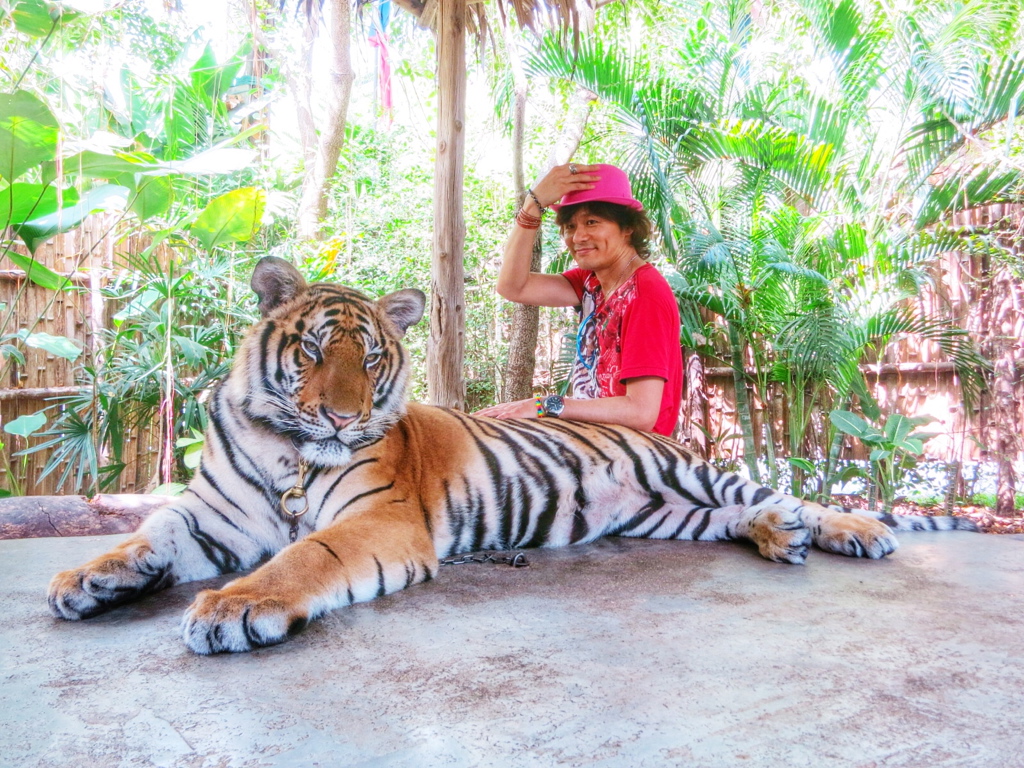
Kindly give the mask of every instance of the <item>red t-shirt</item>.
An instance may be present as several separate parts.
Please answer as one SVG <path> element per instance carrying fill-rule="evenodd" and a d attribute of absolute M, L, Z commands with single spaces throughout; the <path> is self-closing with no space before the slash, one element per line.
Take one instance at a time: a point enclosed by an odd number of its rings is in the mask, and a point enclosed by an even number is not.
<path fill-rule="evenodd" d="M 653 432 L 671 436 L 676 427 L 682 399 L 682 358 L 680 342 L 680 319 L 677 301 L 665 278 L 652 265 L 644 264 L 606 300 L 594 272 L 576 268 L 563 273 L 580 299 L 581 326 L 578 332 L 577 354 L 571 376 L 571 397 L 585 399 L 626 395 L 625 380 L 654 375 L 666 381 L 660 411 Z"/>

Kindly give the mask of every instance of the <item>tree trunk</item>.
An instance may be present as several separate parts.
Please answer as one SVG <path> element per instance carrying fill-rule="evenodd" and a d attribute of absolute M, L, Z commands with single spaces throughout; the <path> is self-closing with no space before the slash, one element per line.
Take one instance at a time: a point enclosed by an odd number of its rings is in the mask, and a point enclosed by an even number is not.
<path fill-rule="evenodd" d="M 702 428 L 707 429 L 708 422 L 707 405 L 707 390 L 703 360 L 695 350 L 688 355 L 685 366 L 684 387 L 686 393 L 682 416 L 681 440 L 695 453 L 705 460 L 709 458 L 707 435 Z"/>
<path fill-rule="evenodd" d="M 86 536 L 130 533 L 138 528 L 149 514 L 174 499 L 168 496 L 124 494 L 117 495 L 99 494 L 90 499 L 80 496 L 30 496 L 4 499 L 0 512 L 0 540 L 28 538 Z"/>
<path fill-rule="evenodd" d="M 832 487 L 836 479 L 838 465 L 841 458 L 843 443 L 845 438 L 844 434 L 834 426 L 829 423 L 827 432 L 832 436 L 827 456 L 825 468 L 822 474 L 818 492 L 818 500 L 824 503 L 830 501 L 832 494 Z M 847 410 L 850 406 L 850 398 L 848 394 L 843 400 L 835 402 L 832 408 L 840 410 Z"/>
<path fill-rule="evenodd" d="M 762 422 L 761 429 L 763 433 L 763 450 L 769 474 L 768 484 L 772 487 L 777 487 L 779 483 L 779 477 L 774 435 L 775 433 L 773 417 L 772 396 L 772 388 L 766 385 L 761 388 L 758 398 L 761 405 Z"/>
<path fill-rule="evenodd" d="M 509 340 L 508 356 L 503 376 L 503 390 L 500 397 L 503 402 L 510 402 L 531 397 L 533 393 L 533 376 L 536 360 L 536 348 L 539 323 L 539 307 L 523 304 L 514 304 Z M 509 23 L 504 26 L 506 48 L 513 77 L 512 136 L 512 168 L 517 207 L 521 206 L 525 196 L 524 166 L 525 162 L 523 141 L 528 90 L 528 84 L 517 49 L 515 37 Z M 541 238 L 537 237 L 534 241 L 530 270 L 535 272 L 541 269 Z"/>
<path fill-rule="evenodd" d="M 431 403 L 444 407 L 464 409 L 465 393 L 463 372 L 465 308 L 463 263 L 465 232 L 463 205 L 463 171 L 466 67 L 465 44 L 466 0 L 437 0 L 438 101 L 437 155 L 435 165 L 434 230 L 431 286 L 430 336 L 427 351 L 428 396 Z"/>
<path fill-rule="evenodd" d="M 750 474 L 750 478 L 756 482 L 760 482 L 760 477 L 757 461 L 757 454 L 750 400 L 747 390 L 744 360 L 744 350 L 738 327 L 731 321 L 727 321 L 728 330 L 731 352 L 737 411 L 737 415 L 741 428 L 744 447 L 744 459 Z"/>
<path fill-rule="evenodd" d="M 512 402 L 533 397 L 533 379 L 536 363 L 536 352 L 539 324 L 539 307 L 525 304 L 515 304 L 513 311 L 509 339 L 508 356 L 504 373 L 503 391 L 501 398 L 503 402 Z M 535 242 L 531 262 L 531 271 L 540 271 L 542 256 L 541 242 L 539 237 Z"/>
<path fill-rule="evenodd" d="M 332 47 L 331 76 L 325 122 L 316 142 L 314 156 L 307 161 L 298 214 L 299 235 L 306 240 L 320 237 L 320 226 L 327 212 L 328 193 L 337 168 L 344 137 L 346 118 L 354 76 L 350 56 L 351 10 L 349 0 L 329 0 L 325 5 L 329 12 L 324 21 Z"/>
<path fill-rule="evenodd" d="M 986 255 L 981 259 L 982 285 L 979 306 L 983 352 L 994 365 L 989 382 L 989 402 L 982 426 L 984 442 L 997 467 L 996 515 L 1013 516 L 1015 512 L 1016 479 L 1013 464 L 1021 449 L 1020 422 L 1020 404 L 1016 398 L 1020 371 L 1019 363 L 1024 357 L 1023 341 L 1024 293 L 1010 270 Z M 972 218 L 980 218 L 989 212 L 972 212 Z M 996 218 L 1001 218 L 1001 210 Z"/>
<path fill-rule="evenodd" d="M 277 60 L 295 102 L 299 140 L 302 148 L 305 169 L 297 218 L 299 235 L 306 240 L 319 237 L 321 223 L 327 212 L 328 193 L 336 171 L 341 149 L 354 74 L 350 56 L 351 7 L 347 0 L 328 0 L 329 17 L 322 17 L 319 5 L 313 5 L 310 15 L 301 14 L 298 23 L 302 25 L 298 57 L 289 55 L 286 44 L 274 43 L 263 31 L 258 17 L 252 20 L 252 31 L 260 46 Z M 331 77 L 323 129 L 318 130 L 314 114 L 313 51 L 318 25 L 323 20 L 332 48 Z M 298 58 L 298 65 L 292 63 Z"/>
<path fill-rule="evenodd" d="M 298 22 L 301 26 L 301 40 L 298 44 L 299 54 L 296 58 L 290 54 L 287 43 L 272 39 L 265 34 L 261 26 L 261 21 L 258 15 L 253 20 L 251 28 L 253 34 L 260 46 L 276 59 L 295 103 L 298 136 L 306 169 L 312 168 L 315 162 L 317 142 L 316 127 L 311 105 L 312 95 L 312 51 L 316 36 L 317 16 L 302 16 Z M 281 34 L 286 36 L 287 28 L 282 27 Z M 298 64 L 294 63 L 294 58 L 298 59 Z"/>
<path fill-rule="evenodd" d="M 508 359 L 504 373 L 503 402 L 509 402 L 528 398 L 533 395 L 533 379 L 539 322 L 539 307 L 516 303 L 513 313 L 509 341 Z M 571 101 L 563 128 L 553 147 L 546 166 L 542 171 L 542 175 L 556 165 L 568 162 L 579 146 L 596 94 L 578 86 Z M 513 115 L 513 175 L 518 203 L 522 204 L 525 194 L 525 185 L 523 173 L 524 157 L 522 141 L 527 93 L 527 81 L 509 35 L 508 39 L 515 87 L 515 103 Z M 535 240 L 530 271 L 540 272 L 542 266 L 541 238 Z"/>
<path fill-rule="evenodd" d="M 991 319 L 993 376 L 992 389 L 992 431 L 998 470 L 996 496 L 996 515 L 1009 517 L 1015 515 L 1016 478 L 1013 462 L 1021 450 L 1020 402 L 1016 398 L 1021 372 L 1020 363 L 1024 358 L 1024 309 L 1020 286 L 1006 269 L 998 269 L 992 277 L 990 290 L 994 290 Z"/>

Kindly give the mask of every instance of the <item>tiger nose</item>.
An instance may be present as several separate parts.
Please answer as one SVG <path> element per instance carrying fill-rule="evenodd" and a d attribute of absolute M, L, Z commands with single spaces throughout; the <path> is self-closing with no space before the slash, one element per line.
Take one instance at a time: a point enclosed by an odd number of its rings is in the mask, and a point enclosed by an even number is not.
<path fill-rule="evenodd" d="M 323 414 L 334 427 L 339 430 L 343 429 L 356 421 L 358 415 L 343 415 L 321 406 L 321 410 Z"/>

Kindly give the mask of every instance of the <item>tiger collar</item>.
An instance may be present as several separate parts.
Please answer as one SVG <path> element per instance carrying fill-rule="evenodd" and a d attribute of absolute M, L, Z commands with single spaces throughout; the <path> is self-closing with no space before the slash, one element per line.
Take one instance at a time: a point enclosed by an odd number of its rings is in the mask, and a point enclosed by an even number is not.
<path fill-rule="evenodd" d="M 289 522 L 289 540 L 293 543 L 297 540 L 299 519 L 309 510 L 309 503 L 306 492 L 305 481 L 310 465 L 305 459 L 299 458 L 298 463 L 298 474 L 295 485 L 282 493 L 280 501 L 280 508 L 285 517 Z M 293 499 L 296 504 L 295 510 L 289 504 Z"/>

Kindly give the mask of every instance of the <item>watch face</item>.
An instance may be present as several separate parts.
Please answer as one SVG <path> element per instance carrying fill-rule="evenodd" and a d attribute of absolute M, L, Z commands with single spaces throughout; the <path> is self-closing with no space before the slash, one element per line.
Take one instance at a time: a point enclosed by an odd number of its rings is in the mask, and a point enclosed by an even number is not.
<path fill-rule="evenodd" d="M 564 401 L 562 397 L 557 395 L 551 395 L 544 400 L 544 407 L 545 415 L 552 417 L 559 417 L 564 409 Z"/>

